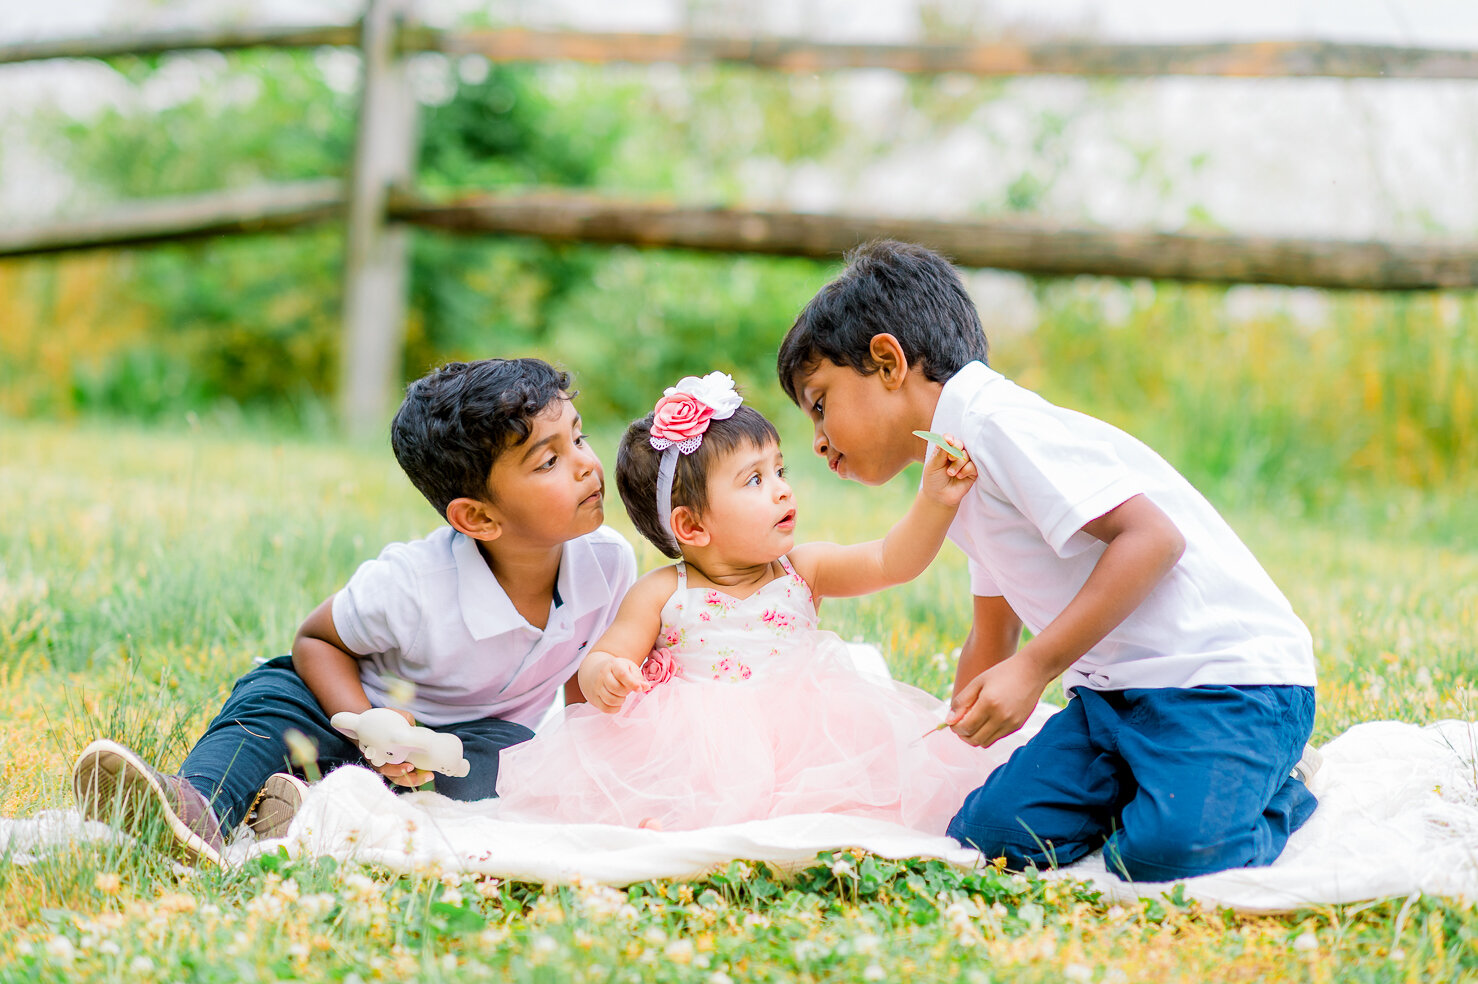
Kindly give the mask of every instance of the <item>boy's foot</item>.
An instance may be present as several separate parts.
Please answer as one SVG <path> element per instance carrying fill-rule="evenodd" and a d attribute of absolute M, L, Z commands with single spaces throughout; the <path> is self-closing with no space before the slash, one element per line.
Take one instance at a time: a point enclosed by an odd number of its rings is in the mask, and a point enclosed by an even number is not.
<path fill-rule="evenodd" d="M 1310 744 L 1306 744 L 1302 756 L 1291 772 L 1292 777 L 1306 784 L 1306 785 L 1322 765 L 1322 754 Z"/>
<path fill-rule="evenodd" d="M 216 818 L 207 800 L 183 777 L 159 773 L 129 748 L 103 738 L 88 745 L 77 759 L 72 772 L 74 795 L 85 818 L 106 822 L 116 817 L 125 831 L 137 836 L 155 821 L 170 834 L 169 852 L 193 865 L 204 861 L 221 865 L 224 841 Z"/>
<path fill-rule="evenodd" d="M 294 817 L 308 791 L 308 785 L 295 775 L 283 772 L 272 774 L 265 782 L 252 811 L 248 816 L 246 823 L 259 839 L 273 839 L 285 836 Z"/>

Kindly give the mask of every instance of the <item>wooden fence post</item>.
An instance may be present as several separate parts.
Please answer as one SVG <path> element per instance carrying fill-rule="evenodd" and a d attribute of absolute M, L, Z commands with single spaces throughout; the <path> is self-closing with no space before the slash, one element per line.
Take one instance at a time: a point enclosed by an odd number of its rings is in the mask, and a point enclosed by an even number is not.
<path fill-rule="evenodd" d="M 413 174 L 417 135 L 415 99 L 407 82 L 405 65 L 396 40 L 411 7 L 409 0 L 369 0 L 362 26 L 363 81 L 354 157 L 349 177 L 343 291 L 343 326 L 338 399 L 341 424 L 352 437 L 363 438 L 386 433 L 391 395 L 398 385 L 404 336 L 410 232 L 405 228 L 388 225 L 386 205 L 392 185 L 410 183 Z"/>

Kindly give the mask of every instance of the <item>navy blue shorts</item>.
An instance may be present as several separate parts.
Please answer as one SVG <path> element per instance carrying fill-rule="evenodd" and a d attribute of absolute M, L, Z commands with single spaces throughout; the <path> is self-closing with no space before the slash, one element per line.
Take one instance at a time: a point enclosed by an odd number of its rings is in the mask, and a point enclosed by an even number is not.
<path fill-rule="evenodd" d="M 1050 718 L 1043 729 L 967 797 L 947 832 L 990 858 L 1005 857 L 1009 868 L 1065 866 L 1102 845 L 1109 869 L 1131 881 L 1167 881 L 1238 867 L 1268 865 L 1279 856 L 1291 834 L 1309 818 L 1318 802 L 1303 783 L 1289 776 L 1311 734 L 1315 710 L 1314 689 L 1299 686 L 1205 687 L 1103 691 L 1075 688 L 1067 707 Z"/>

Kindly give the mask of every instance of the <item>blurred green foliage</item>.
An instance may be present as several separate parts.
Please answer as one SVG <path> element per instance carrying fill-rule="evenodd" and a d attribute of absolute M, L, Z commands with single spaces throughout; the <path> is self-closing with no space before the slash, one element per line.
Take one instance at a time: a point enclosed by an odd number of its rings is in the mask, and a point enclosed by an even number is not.
<path fill-rule="evenodd" d="M 1301 512 L 1328 512 L 1356 491 L 1478 487 L 1478 303 L 1472 293 L 1388 295 L 1275 292 L 1248 306 L 1234 288 L 1079 279 L 1030 284 L 1028 325 L 982 305 L 996 366 L 1051 399 L 1109 419 L 1144 438 L 1223 502 L 1274 498 Z M 327 228 L 295 235 L 236 238 L 206 244 L 0 263 L 0 414 L 50 417 L 97 413 L 163 421 L 240 414 L 299 430 L 328 429 L 339 334 L 340 233 Z M 531 240 L 414 235 L 404 378 L 450 359 L 533 353 L 573 369 L 588 420 L 613 427 L 649 409 L 654 393 L 684 374 L 720 369 L 734 373 L 753 402 L 791 428 L 800 423 L 773 383 L 773 352 L 797 311 L 837 266 L 802 260 L 563 246 Z M 746 167 L 829 161 L 880 149 L 851 144 L 827 79 L 719 68 L 542 66 L 510 68 L 430 56 L 413 73 L 438 82 L 423 95 L 417 184 L 433 196 L 546 185 L 719 204 L 737 199 Z M 340 53 L 255 53 L 118 61 L 115 66 L 139 95 L 81 121 L 59 117 L 36 122 L 87 194 L 82 204 L 343 174 L 349 157 L 356 106 Z M 1008 91 L 998 81 L 931 86 L 915 78 L 906 89 L 910 126 L 939 135 Z M 1039 167 L 1000 187 L 999 211 L 1031 211 L 1058 180 L 1068 119 L 1054 111 L 1036 122 Z M 1293 313 L 1313 296 L 1316 316 Z"/>

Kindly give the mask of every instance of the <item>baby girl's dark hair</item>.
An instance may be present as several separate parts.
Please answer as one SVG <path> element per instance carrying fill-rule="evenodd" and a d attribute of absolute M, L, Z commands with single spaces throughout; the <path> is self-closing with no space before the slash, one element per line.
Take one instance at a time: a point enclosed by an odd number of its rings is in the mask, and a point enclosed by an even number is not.
<path fill-rule="evenodd" d="M 665 516 L 660 516 L 656 500 L 658 473 L 663 452 L 653 449 L 649 442 L 653 413 L 629 425 L 619 446 L 615 473 L 617 488 L 627 512 L 637 530 L 666 556 L 675 559 L 680 556 L 672 541 Z M 691 454 L 678 453 L 672 491 L 672 507 L 685 506 L 699 514 L 707 507 L 707 472 L 712 463 L 737 448 L 747 445 L 760 449 L 771 443 L 779 444 L 779 437 L 774 425 L 757 410 L 741 405 L 731 417 L 711 422 L 698 449 Z"/>

